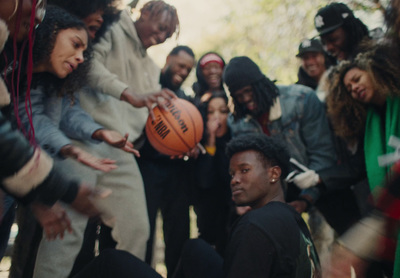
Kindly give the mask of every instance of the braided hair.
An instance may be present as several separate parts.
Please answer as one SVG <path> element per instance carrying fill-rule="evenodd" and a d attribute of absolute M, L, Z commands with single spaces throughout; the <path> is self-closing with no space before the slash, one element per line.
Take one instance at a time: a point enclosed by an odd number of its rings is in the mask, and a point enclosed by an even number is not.
<path fill-rule="evenodd" d="M 353 16 L 351 16 L 345 19 L 344 18 L 344 22 L 342 26 L 343 29 L 346 33 L 346 47 L 349 54 L 349 57 L 354 57 L 360 51 L 358 47 L 360 43 L 364 40 L 369 40 L 370 38 L 368 29 L 366 25 L 359 19 Z"/>
<path fill-rule="evenodd" d="M 400 13 L 399 15 L 400 9 L 400 0 L 391 0 L 389 5 L 385 12 L 385 21 L 388 28 L 387 29 L 387 36 L 392 42 L 394 44 L 400 45 Z"/>
<path fill-rule="evenodd" d="M 168 4 L 161 0 L 153 0 L 148 2 L 140 9 L 141 13 L 145 12 L 149 12 L 151 18 L 153 18 L 157 17 L 163 13 L 163 12 L 167 11 L 169 24 L 168 27 L 167 38 L 171 37 L 174 33 L 176 33 L 178 38 L 180 29 L 179 20 L 176 8 L 173 6 Z"/>
<path fill-rule="evenodd" d="M 263 78 L 251 84 L 254 102 L 257 103 L 257 109 L 260 114 L 268 112 L 274 103 L 274 101 L 279 95 L 279 90 L 273 81 L 271 81 L 268 77 L 264 76 Z M 245 117 L 249 112 L 246 107 L 238 103 L 235 97 L 233 97 L 234 109 L 233 113 L 235 120 Z"/>

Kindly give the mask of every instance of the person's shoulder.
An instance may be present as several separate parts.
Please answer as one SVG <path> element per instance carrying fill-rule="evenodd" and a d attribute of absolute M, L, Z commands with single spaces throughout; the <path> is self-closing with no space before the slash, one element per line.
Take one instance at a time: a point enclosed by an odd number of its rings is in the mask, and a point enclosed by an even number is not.
<path fill-rule="evenodd" d="M 280 202 L 271 202 L 261 208 L 249 211 L 239 219 L 234 229 L 235 234 L 240 234 L 255 229 L 261 232 L 270 238 L 281 239 L 285 238 L 293 240 L 298 238 L 297 236 L 300 229 L 299 224 L 301 216 L 288 204 Z"/>
<path fill-rule="evenodd" d="M 306 94 L 315 94 L 315 91 L 311 88 L 307 86 L 300 84 L 293 84 L 289 85 L 277 85 L 280 95 L 296 97 Z"/>
<path fill-rule="evenodd" d="M 118 17 L 111 22 L 102 36 L 104 38 L 118 36 L 118 38 L 123 39 L 119 37 L 121 36 L 121 34 L 126 32 L 127 34 L 131 35 L 131 33 L 135 33 L 136 32 L 134 26 L 133 21 L 130 14 L 127 10 L 121 10 L 118 15 Z M 99 38 L 99 42 L 101 39 L 103 38 Z"/>
<path fill-rule="evenodd" d="M 285 203 L 281 202 L 270 202 L 262 207 L 258 209 L 252 210 L 245 214 L 243 218 L 247 221 L 253 223 L 257 225 L 269 222 L 270 223 L 276 221 L 281 222 L 282 218 L 287 219 L 294 216 L 292 215 L 297 212 L 289 205 Z"/>
<path fill-rule="evenodd" d="M 266 213 L 273 215 L 274 215 L 277 210 L 280 211 L 284 211 L 288 213 L 294 211 L 292 206 L 291 206 L 286 203 L 277 201 L 273 201 L 268 203 L 260 209 Z M 257 211 L 256 209 L 255 211 Z"/>

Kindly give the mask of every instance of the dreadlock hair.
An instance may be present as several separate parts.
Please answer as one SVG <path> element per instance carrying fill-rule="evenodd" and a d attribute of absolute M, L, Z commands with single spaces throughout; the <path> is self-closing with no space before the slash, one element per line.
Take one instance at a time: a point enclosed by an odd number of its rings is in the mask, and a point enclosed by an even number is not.
<path fill-rule="evenodd" d="M 19 41 L 18 34 L 21 28 L 26 28 L 22 26 L 23 14 L 23 0 L 16 0 L 18 5 L 16 11 L 7 19 L 3 19 L 7 21 L 11 18 L 15 18 L 14 33 L 10 40 L 8 39 L 0 60 L 1 69 L 5 71 L 1 73 L 3 75 L 7 88 L 11 95 L 14 113 L 17 126 L 22 132 L 32 145 L 36 146 L 33 126 L 32 121 L 32 113 L 30 95 L 30 89 L 32 78 L 33 67 L 32 56 L 32 49 L 34 37 L 36 12 L 36 0 L 32 0 L 32 5 L 30 19 L 30 26 L 29 31 L 26 37 L 24 37 L 22 42 Z M 23 96 L 25 100 L 25 109 L 29 119 L 30 127 L 29 131 L 26 131 L 20 119 L 18 105 Z M 27 85 L 25 91 L 19 90 L 24 87 L 19 85 L 25 79 Z M 7 114 L 10 114 L 11 109 L 7 109 Z"/>
<path fill-rule="evenodd" d="M 400 0 L 391 0 L 389 5 L 385 11 L 385 20 L 387 28 L 386 36 L 393 44 L 400 45 Z"/>
<path fill-rule="evenodd" d="M 122 1 L 119 0 L 48 0 L 49 4 L 58 6 L 64 9 L 70 13 L 74 15 L 83 20 L 92 14 L 98 11 L 104 11 L 103 18 L 104 21 L 101 27 L 96 33 L 96 37 L 92 42 L 97 42 L 103 35 L 111 24 L 119 18 L 120 10 L 117 9 L 118 4 Z"/>
<path fill-rule="evenodd" d="M 352 98 L 343 81 L 347 72 L 353 68 L 358 68 L 368 73 L 372 83 L 375 94 L 382 94 L 386 96 L 400 96 L 400 81 L 397 76 L 400 76 L 400 69 L 398 66 L 399 57 L 398 50 L 389 45 L 379 45 L 371 43 L 368 51 L 358 54 L 354 60 L 350 61 L 344 61 L 337 66 L 333 67 L 327 78 L 329 79 L 328 84 L 327 109 L 334 131 L 336 135 L 343 138 L 350 143 L 355 143 L 362 138 L 364 133 L 368 104 L 364 104 L 357 101 Z"/>
<path fill-rule="evenodd" d="M 164 12 L 167 11 L 168 15 L 168 17 L 167 21 L 169 21 L 167 36 L 167 38 L 171 37 L 175 32 L 178 39 L 180 29 L 179 22 L 179 20 L 176 9 L 174 6 L 168 4 L 161 0 L 153 0 L 148 2 L 140 9 L 141 13 L 145 12 L 149 12 L 150 14 L 151 19 L 160 15 Z"/>
<path fill-rule="evenodd" d="M 33 63 L 36 65 L 42 62 L 48 61 L 53 50 L 57 36 L 61 30 L 70 29 L 86 30 L 86 26 L 81 20 L 59 7 L 53 6 L 49 6 L 44 20 L 37 29 L 33 51 Z M 84 62 L 80 64 L 76 70 L 75 70 L 65 78 L 61 79 L 50 73 L 38 73 L 33 84 L 36 88 L 39 85 L 43 86 L 46 92 L 51 88 L 53 92 L 54 88 L 60 96 L 68 94 L 72 97 L 73 93 L 83 86 L 87 80 L 87 74 L 90 68 L 91 50 L 90 42 L 88 39 L 88 46 L 84 53 Z"/>
<path fill-rule="evenodd" d="M 285 193 L 286 190 L 285 181 L 284 181 L 290 170 L 289 154 L 285 146 L 280 142 L 276 139 L 268 136 L 262 133 L 253 133 L 246 135 L 241 135 L 234 138 L 227 144 L 226 151 L 229 160 L 237 153 L 252 150 L 258 152 L 260 160 L 263 164 L 264 168 L 265 167 L 279 166 L 281 170 L 281 174 L 280 178 L 282 187 Z"/>
<path fill-rule="evenodd" d="M 261 113 L 267 113 L 274 103 L 274 101 L 279 95 L 279 90 L 273 81 L 272 81 L 267 77 L 263 75 L 263 78 L 251 84 L 253 97 L 255 103 L 257 103 L 257 110 Z M 234 106 L 234 113 L 233 111 L 234 119 L 236 120 L 240 119 L 246 116 L 249 112 L 245 106 L 241 104 L 239 104 L 233 94 L 232 95 Z"/>
<path fill-rule="evenodd" d="M 346 34 L 346 46 L 350 57 L 354 57 L 354 56 L 361 51 L 358 48 L 361 41 L 370 39 L 368 28 L 361 20 L 355 17 L 353 13 L 344 20 L 342 27 Z M 341 4 L 345 6 L 343 3 L 336 3 Z"/>

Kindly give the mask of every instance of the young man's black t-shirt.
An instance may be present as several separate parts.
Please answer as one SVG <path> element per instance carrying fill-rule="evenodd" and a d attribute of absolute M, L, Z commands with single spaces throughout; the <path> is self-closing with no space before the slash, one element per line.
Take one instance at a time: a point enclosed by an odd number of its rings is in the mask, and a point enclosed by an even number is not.
<path fill-rule="evenodd" d="M 224 276 L 229 278 L 240 277 L 297 277 L 320 277 L 320 269 L 318 257 L 316 252 L 307 227 L 300 215 L 290 206 L 284 203 L 278 202 L 271 202 L 263 207 L 249 212 L 240 218 L 233 226 L 224 262 Z"/>

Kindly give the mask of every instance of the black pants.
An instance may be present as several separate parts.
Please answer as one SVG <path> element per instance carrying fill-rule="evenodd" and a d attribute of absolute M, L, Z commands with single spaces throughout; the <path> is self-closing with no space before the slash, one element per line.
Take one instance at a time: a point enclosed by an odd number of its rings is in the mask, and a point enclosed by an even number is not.
<path fill-rule="evenodd" d="M 206 188 L 208 189 L 197 188 L 194 190 L 193 203 L 194 210 L 197 216 L 197 225 L 199 234 L 199 238 L 201 238 L 211 245 L 215 246 L 216 250 L 220 255 L 224 254 L 228 238 L 230 227 L 237 216 L 235 210 L 231 197 L 230 187 L 227 192 L 221 185 L 220 188 Z"/>
<path fill-rule="evenodd" d="M 150 265 L 153 257 L 153 246 L 157 213 L 160 208 L 163 219 L 163 227 L 165 246 L 165 263 L 169 278 L 175 270 L 180 257 L 181 251 L 185 242 L 189 237 L 189 202 L 188 195 L 186 190 L 189 185 L 187 183 L 187 172 L 185 168 L 185 162 L 181 161 L 137 159 L 144 183 L 150 226 L 150 236 L 147 244 L 146 261 Z"/>
<path fill-rule="evenodd" d="M 106 249 L 115 248 L 116 243 L 112 237 L 111 232 L 112 229 L 105 225 L 101 223 L 101 219 L 89 219 L 85 230 L 83 243 L 75 261 L 69 277 L 72 277 L 78 273 L 95 258 L 95 244 L 97 239 L 99 243 L 99 253 Z"/>
<path fill-rule="evenodd" d="M 37 252 L 42 238 L 43 231 L 33 214 L 29 206 L 18 205 L 16 217 L 19 231 L 15 240 L 12 254 L 12 258 L 9 277 L 16 278 L 31 278 L 33 275 Z"/>
<path fill-rule="evenodd" d="M 172 278 L 219 278 L 223 277 L 223 259 L 210 244 L 201 239 L 194 239 L 187 241 L 182 251 L 182 256 L 177 268 L 175 274 Z"/>
<path fill-rule="evenodd" d="M 162 276 L 160 275 L 148 265 L 142 261 L 131 254 L 125 251 L 112 249 L 105 250 L 97 257 L 92 261 L 81 271 L 72 278 L 136 278 L 162 278 Z"/>

